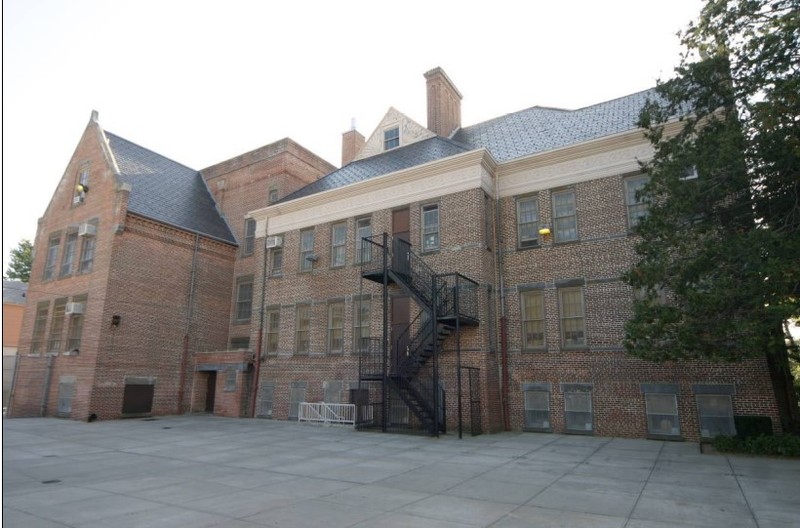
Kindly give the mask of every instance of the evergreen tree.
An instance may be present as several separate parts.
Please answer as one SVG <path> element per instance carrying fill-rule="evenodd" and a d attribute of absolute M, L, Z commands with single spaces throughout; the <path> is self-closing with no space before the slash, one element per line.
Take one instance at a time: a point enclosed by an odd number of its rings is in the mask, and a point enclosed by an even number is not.
<path fill-rule="evenodd" d="M 10 253 L 11 261 L 5 275 L 6 278 L 25 282 L 29 282 L 30 277 L 33 253 L 33 244 L 28 240 L 23 238 L 19 243 L 17 248 L 13 249 Z"/>

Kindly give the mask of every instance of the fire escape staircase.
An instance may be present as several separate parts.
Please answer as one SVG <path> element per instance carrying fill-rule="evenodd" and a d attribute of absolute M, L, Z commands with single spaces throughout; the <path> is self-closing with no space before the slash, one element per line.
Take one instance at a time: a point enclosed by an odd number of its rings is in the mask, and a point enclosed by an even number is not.
<path fill-rule="evenodd" d="M 438 371 L 436 357 L 446 339 L 463 326 L 477 326 L 477 283 L 456 273 L 436 274 L 421 257 L 412 251 L 409 242 L 396 238 L 390 241 L 385 233 L 380 237 L 365 238 L 362 242 L 362 254 L 369 258 L 362 259 L 362 278 L 389 286 L 394 284 L 412 297 L 421 310 L 405 331 L 391 340 L 391 349 L 380 352 L 386 360 L 381 373 L 377 372 L 377 363 L 372 361 L 373 368 L 360 367 L 360 378 L 366 380 L 381 379 L 407 406 L 425 430 L 432 434 L 445 431 L 444 405 L 436 389 L 438 385 Z"/>

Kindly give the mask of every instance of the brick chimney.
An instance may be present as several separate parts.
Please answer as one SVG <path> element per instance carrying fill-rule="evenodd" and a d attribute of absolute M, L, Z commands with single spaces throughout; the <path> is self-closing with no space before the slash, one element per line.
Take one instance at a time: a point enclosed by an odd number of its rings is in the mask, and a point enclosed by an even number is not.
<path fill-rule="evenodd" d="M 446 74 L 439 66 L 425 73 L 427 92 L 427 107 L 428 117 L 427 128 L 439 136 L 448 137 L 461 126 L 461 94 Z"/>
<path fill-rule="evenodd" d="M 365 143 L 365 137 L 356 130 L 354 126 L 349 131 L 342 134 L 342 153 L 341 166 L 343 167 L 352 161 L 358 154 Z"/>

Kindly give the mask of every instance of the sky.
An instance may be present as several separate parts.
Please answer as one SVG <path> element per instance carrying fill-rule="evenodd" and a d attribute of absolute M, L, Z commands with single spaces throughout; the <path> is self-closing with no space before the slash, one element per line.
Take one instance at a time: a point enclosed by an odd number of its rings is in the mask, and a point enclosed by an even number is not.
<path fill-rule="evenodd" d="M 24 238 L 34 241 L 37 225 L 94 110 L 98 110 L 100 125 L 106 130 L 197 170 L 287 137 L 339 167 L 342 135 L 353 124 L 367 138 L 391 105 L 424 126 L 426 122 L 424 71 L 441 66 L 462 93 L 462 125 L 467 126 L 536 105 L 575 109 L 643 90 L 671 76 L 682 51 L 676 34 L 699 15 L 702 0 L 577 0 L 554 2 L 531 0 L 456 1 L 438 0 L 392 2 L 338 0 L 281 2 L 264 0 L 3 0 L 3 107 L 2 188 L 3 270 L 7 270 L 10 252 Z"/>

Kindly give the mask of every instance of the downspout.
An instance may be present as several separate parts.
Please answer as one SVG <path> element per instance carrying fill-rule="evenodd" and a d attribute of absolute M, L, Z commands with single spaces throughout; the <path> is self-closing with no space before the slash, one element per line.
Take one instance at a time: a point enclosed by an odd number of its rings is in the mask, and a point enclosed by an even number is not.
<path fill-rule="evenodd" d="M 501 401 L 504 430 L 511 431 L 509 403 L 509 382 L 507 326 L 503 260 L 502 237 L 502 217 L 500 205 L 499 184 L 499 178 L 495 173 L 495 230 L 496 234 L 495 241 L 495 256 L 500 297 L 500 320 L 501 376 Z"/>
<path fill-rule="evenodd" d="M 265 228 L 265 241 L 263 247 L 262 282 L 261 283 L 262 287 L 260 305 L 259 327 L 255 352 L 254 363 L 254 373 L 252 393 L 252 400 L 250 417 L 255 418 L 260 373 L 261 359 L 263 345 L 263 337 L 265 322 L 266 288 L 267 274 L 267 262 L 266 236 L 269 230 Z"/>
<path fill-rule="evenodd" d="M 54 361 L 55 356 L 48 353 L 46 356 L 46 370 L 44 384 L 41 407 L 40 414 L 41 418 L 45 416 L 49 398 L 50 387 L 51 383 L 52 376 L 52 372 Z"/>
<path fill-rule="evenodd" d="M 199 236 L 196 232 L 192 261 L 188 301 L 187 314 L 185 326 L 185 331 L 183 339 L 183 347 L 180 368 L 180 376 L 178 402 L 178 414 L 183 414 L 186 383 L 186 370 L 188 365 L 189 347 L 189 337 L 190 327 L 193 316 L 193 304 L 195 289 L 197 261 L 197 257 L 199 250 Z"/>

